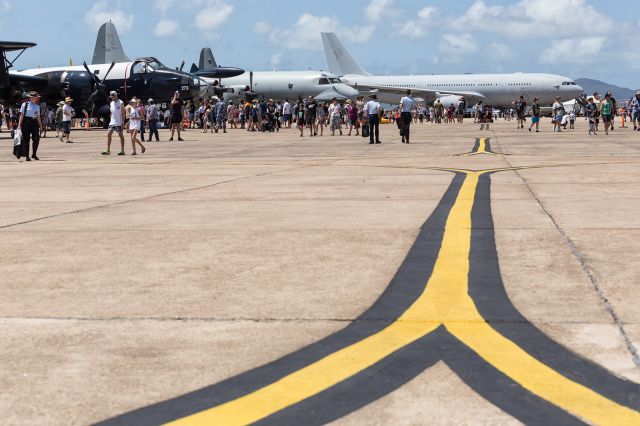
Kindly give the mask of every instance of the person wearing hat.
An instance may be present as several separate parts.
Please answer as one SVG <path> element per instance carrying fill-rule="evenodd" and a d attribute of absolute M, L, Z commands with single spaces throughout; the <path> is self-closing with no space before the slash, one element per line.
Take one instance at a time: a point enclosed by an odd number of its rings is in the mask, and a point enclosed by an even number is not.
<path fill-rule="evenodd" d="M 56 136 L 61 142 L 63 141 L 62 136 L 62 131 L 63 111 L 64 101 L 60 101 L 57 105 L 57 108 L 55 114 L 55 122 Z"/>
<path fill-rule="evenodd" d="M 170 104 L 171 114 L 171 136 L 169 141 L 173 141 L 174 134 L 177 129 L 178 141 L 184 141 L 181 137 L 181 128 L 184 112 L 184 101 L 181 99 L 179 91 L 176 91 L 172 99 Z"/>
<path fill-rule="evenodd" d="M 18 128 L 21 129 L 23 139 L 20 145 L 14 147 L 14 155 L 19 159 L 24 156 L 27 162 L 32 160 L 30 159 L 39 160 L 37 156 L 37 151 L 39 144 L 41 122 L 39 100 L 39 95 L 36 91 L 29 92 L 29 99 L 21 105 L 19 111 Z M 33 149 L 31 157 L 29 155 L 30 146 L 31 140 Z"/>
<path fill-rule="evenodd" d="M 71 124 L 72 120 L 75 115 L 75 111 L 71 106 L 73 99 L 69 97 L 66 97 L 64 102 L 63 109 L 63 133 L 62 138 L 64 141 L 65 135 L 67 143 L 73 143 L 70 140 L 70 132 Z"/>
<path fill-rule="evenodd" d="M 381 142 L 379 138 L 379 129 L 380 117 L 382 113 L 381 104 L 377 101 L 377 97 L 376 93 L 369 96 L 370 100 L 365 104 L 365 113 L 368 117 L 369 132 L 370 144 L 380 144 Z"/>
<path fill-rule="evenodd" d="M 140 140 L 137 139 L 137 135 L 140 130 L 142 119 L 143 118 L 140 111 L 139 104 L 139 100 L 135 97 L 130 100 L 131 110 L 130 109 L 129 123 L 129 129 L 131 138 L 132 148 L 133 151 L 131 155 L 137 155 L 136 148 L 136 142 L 140 147 L 143 154 L 145 152 L 145 148 L 142 144 Z"/>
<path fill-rule="evenodd" d="M 148 141 L 151 142 L 154 135 L 157 143 L 159 140 L 159 135 L 157 126 L 159 121 L 159 113 L 158 108 L 153 99 L 149 97 L 148 101 L 148 105 L 146 111 L 146 119 L 148 124 L 149 132 Z"/>
<path fill-rule="evenodd" d="M 534 124 L 536 128 L 536 132 L 539 132 L 539 126 L 541 115 L 541 109 L 539 103 L 538 104 L 539 99 L 538 97 L 534 97 L 531 110 L 532 117 L 531 118 L 531 124 L 529 127 L 529 131 L 532 131 Z"/>
<path fill-rule="evenodd" d="M 109 104 L 110 108 L 110 121 L 108 127 L 109 129 L 107 135 L 107 150 L 102 152 L 102 155 L 110 155 L 110 148 L 112 139 L 112 135 L 115 130 L 118 133 L 121 144 L 121 150 L 117 155 L 125 155 L 124 148 L 123 124 L 125 120 L 125 111 L 124 102 L 118 98 L 118 95 L 116 91 L 110 91 L 110 98 L 111 100 Z"/>

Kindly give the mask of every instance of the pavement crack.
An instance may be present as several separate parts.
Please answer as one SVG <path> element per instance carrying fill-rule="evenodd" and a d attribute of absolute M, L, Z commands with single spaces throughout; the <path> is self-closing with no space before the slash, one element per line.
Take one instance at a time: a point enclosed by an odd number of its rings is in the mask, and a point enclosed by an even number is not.
<path fill-rule="evenodd" d="M 525 177 L 521 175 L 520 171 L 514 168 L 514 172 L 522 181 L 534 199 L 546 215 L 551 221 L 565 244 L 579 263 L 580 267 L 593 287 L 598 296 L 609 314 L 622 337 L 636 367 L 640 368 L 640 354 L 632 341 L 625 328 L 624 323 L 617 313 L 614 307 L 607 297 L 604 290 L 590 267 L 588 266 L 584 256 L 580 251 L 574 242 L 559 224 L 542 201 L 536 194 L 531 187 Z M 504 157 L 504 161 L 511 167 L 514 167 L 509 161 L 507 157 Z M 498 139 L 495 134 L 493 139 L 498 145 Z"/>

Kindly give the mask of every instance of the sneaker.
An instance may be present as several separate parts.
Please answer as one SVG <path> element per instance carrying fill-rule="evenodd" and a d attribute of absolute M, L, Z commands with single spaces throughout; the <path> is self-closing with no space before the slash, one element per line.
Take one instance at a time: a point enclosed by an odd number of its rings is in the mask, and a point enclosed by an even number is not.
<path fill-rule="evenodd" d="M 178 141 L 185 141 L 180 137 L 179 136 Z"/>
<path fill-rule="evenodd" d="M 35 154 L 30 157 L 34 160 L 38 161 L 39 159 Z"/>
<path fill-rule="evenodd" d="M 110 151 L 106 150 L 108 151 L 104 151 L 100 154 L 103 155 L 110 155 Z"/>
<path fill-rule="evenodd" d="M 66 143 L 75 143 L 73 141 L 67 140 Z"/>
<path fill-rule="evenodd" d="M 173 141 L 174 140 L 172 136 L 169 140 L 169 141 Z"/>
<path fill-rule="evenodd" d="M 130 155 L 135 156 L 138 154 L 135 152 L 134 152 Z"/>
<path fill-rule="evenodd" d="M 125 152 L 123 151 L 121 151 L 117 154 L 120 155 L 125 155 Z"/>

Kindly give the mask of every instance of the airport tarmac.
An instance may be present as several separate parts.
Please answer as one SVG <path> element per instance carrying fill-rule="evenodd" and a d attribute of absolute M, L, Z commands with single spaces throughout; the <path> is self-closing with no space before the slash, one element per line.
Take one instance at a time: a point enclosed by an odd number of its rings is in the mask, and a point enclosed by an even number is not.
<path fill-rule="evenodd" d="M 401 144 L 395 125 L 382 126 L 382 145 L 369 145 L 360 137 L 299 137 L 295 129 L 265 135 L 231 129 L 227 135 L 185 131 L 184 142 L 150 142 L 144 155 L 104 157 L 105 131 L 74 130 L 71 145 L 50 137 L 40 142 L 40 162 L 19 163 L 9 154 L 11 141 L 2 138 L 0 164 L 0 375 L 2 423 L 11 425 L 88 424 L 213 424 L 262 422 L 266 424 L 417 425 L 578 424 L 640 424 L 640 313 L 638 309 L 640 274 L 640 134 L 619 127 L 608 136 L 589 137 L 581 119 L 576 130 L 554 134 L 545 118 L 542 133 L 531 133 L 501 120 L 482 130 L 479 124 L 412 125 L 412 144 Z"/>

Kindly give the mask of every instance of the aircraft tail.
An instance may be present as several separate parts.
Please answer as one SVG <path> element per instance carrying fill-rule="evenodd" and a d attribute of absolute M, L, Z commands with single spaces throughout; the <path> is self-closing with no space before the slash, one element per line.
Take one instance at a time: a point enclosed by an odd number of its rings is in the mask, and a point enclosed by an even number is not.
<path fill-rule="evenodd" d="M 210 48 L 203 48 L 200 53 L 199 66 L 199 70 L 205 71 L 213 69 L 218 66 L 215 60 L 212 52 Z"/>
<path fill-rule="evenodd" d="M 341 76 L 350 74 L 359 75 L 371 75 L 359 66 L 351 55 L 334 33 L 323 33 L 321 34 L 328 66 L 330 72 Z"/>
<path fill-rule="evenodd" d="M 101 26 L 98 32 L 92 62 L 92 64 L 104 64 L 114 62 L 129 62 L 130 60 L 124 52 L 117 32 L 114 24 L 110 21 Z"/>

